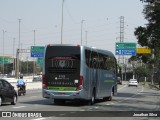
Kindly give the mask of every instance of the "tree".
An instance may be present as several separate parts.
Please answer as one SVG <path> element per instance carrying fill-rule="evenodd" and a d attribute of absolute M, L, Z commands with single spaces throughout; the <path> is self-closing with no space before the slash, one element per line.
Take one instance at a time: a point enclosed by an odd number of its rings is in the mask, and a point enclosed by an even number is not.
<path fill-rule="evenodd" d="M 145 66 L 142 66 L 135 68 L 135 73 L 137 77 L 139 83 L 140 78 L 143 77 L 149 77 L 151 73 L 150 69 L 147 69 L 149 68 Z"/>
<path fill-rule="evenodd" d="M 160 24 L 160 0 L 139 0 L 143 2 L 148 2 L 148 4 L 144 6 L 143 13 L 145 18 L 148 22 L 145 27 L 140 26 L 136 28 L 134 33 L 138 40 L 138 42 L 141 46 L 145 46 L 150 48 L 151 50 L 152 48 L 152 54 L 154 57 L 152 56 L 150 60 L 149 61 L 150 65 L 152 65 L 152 69 L 154 69 L 155 65 L 157 67 L 159 65 L 160 55 Z M 157 74 L 158 77 L 156 78 L 160 78 L 160 74 Z M 160 71 L 160 66 L 159 68 L 159 73 Z M 160 84 L 160 79 L 159 81 L 159 86 Z"/>
<path fill-rule="evenodd" d="M 158 64 L 158 60 L 160 56 L 160 51 L 159 53 L 160 49 L 160 2 L 153 2 L 150 4 L 145 5 L 143 12 L 144 15 L 146 20 L 148 20 L 148 25 L 147 23 L 145 27 L 140 26 L 136 28 L 134 33 L 138 40 L 138 44 L 140 44 L 142 46 L 146 46 L 152 49 L 154 49 L 153 54 L 155 55 L 154 64 L 156 65 Z"/>

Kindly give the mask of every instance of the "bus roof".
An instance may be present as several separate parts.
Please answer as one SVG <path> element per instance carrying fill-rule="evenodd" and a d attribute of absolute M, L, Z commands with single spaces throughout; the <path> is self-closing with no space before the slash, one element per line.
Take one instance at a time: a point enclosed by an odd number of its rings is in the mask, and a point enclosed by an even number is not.
<path fill-rule="evenodd" d="M 100 48 L 86 46 L 77 44 L 78 45 L 72 44 L 49 44 L 47 45 L 46 46 L 46 47 L 51 46 L 73 46 L 82 47 L 86 49 L 91 49 L 101 53 L 106 54 L 112 56 L 114 56 L 114 54 L 110 51 L 102 49 L 98 49 Z"/>

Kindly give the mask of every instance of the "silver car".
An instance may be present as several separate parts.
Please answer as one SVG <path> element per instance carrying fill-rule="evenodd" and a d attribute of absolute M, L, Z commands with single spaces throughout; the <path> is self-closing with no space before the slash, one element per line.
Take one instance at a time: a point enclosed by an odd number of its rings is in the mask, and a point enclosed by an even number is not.
<path fill-rule="evenodd" d="M 128 86 L 134 86 L 138 87 L 138 84 L 137 79 L 130 79 L 129 82 Z"/>

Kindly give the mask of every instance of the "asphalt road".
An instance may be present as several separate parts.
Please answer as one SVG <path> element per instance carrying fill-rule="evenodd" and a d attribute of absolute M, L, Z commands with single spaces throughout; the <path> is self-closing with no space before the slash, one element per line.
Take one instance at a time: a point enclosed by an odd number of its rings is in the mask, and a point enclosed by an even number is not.
<path fill-rule="evenodd" d="M 4 104 L 0 107 L 0 111 L 3 112 L 7 111 L 8 112 L 12 111 L 12 115 L 14 115 L 14 117 L 10 118 L 0 118 L 0 120 L 10 120 L 8 119 L 15 120 L 19 119 L 18 120 L 24 119 L 29 120 L 75 120 L 73 119 L 80 120 L 98 120 L 96 119 L 104 120 L 108 119 L 109 120 L 159 120 L 160 118 L 160 117 L 156 117 L 156 115 L 160 116 L 160 91 L 154 90 L 141 86 L 141 85 L 137 87 L 128 87 L 127 84 L 119 85 L 118 86 L 118 92 L 117 96 L 114 96 L 112 101 L 105 101 L 99 100 L 93 105 L 88 105 L 81 102 L 66 102 L 65 104 L 55 105 L 53 100 L 49 99 L 42 98 L 41 91 L 40 89 L 34 90 L 28 90 L 26 96 L 19 96 L 17 105 Z M 143 117 L 134 117 L 134 115 L 143 115 Z M 34 119 L 33 115 L 38 115 Z M 31 112 L 32 113 L 37 113 L 35 114 L 27 114 Z M 29 118 L 25 118 L 25 116 L 30 116 Z M 149 115 L 149 117 L 145 117 L 145 115 Z M 15 114 L 14 114 L 13 112 L 18 113 L 20 114 Z M 19 115 L 19 117 L 15 116 Z M 41 112 L 44 111 L 46 112 Z M 111 113 L 109 112 L 112 111 Z"/>

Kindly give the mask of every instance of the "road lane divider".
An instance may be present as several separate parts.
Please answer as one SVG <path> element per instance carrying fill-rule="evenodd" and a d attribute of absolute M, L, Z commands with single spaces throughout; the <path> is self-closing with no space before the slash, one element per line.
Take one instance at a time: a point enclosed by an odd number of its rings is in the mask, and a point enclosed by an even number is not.
<path fill-rule="evenodd" d="M 128 85 L 124 85 L 123 87 L 117 89 L 120 90 L 126 87 Z"/>
<path fill-rule="evenodd" d="M 27 107 L 25 106 L 19 106 L 15 107 L 13 107 L 11 108 L 17 109 Z"/>
<path fill-rule="evenodd" d="M 30 119 L 33 120 L 45 120 L 47 118 L 38 118 L 36 119 Z"/>
<path fill-rule="evenodd" d="M 35 98 L 39 96 L 37 96 L 32 96 L 29 98 Z"/>
<path fill-rule="evenodd" d="M 144 88 L 143 85 L 140 91 L 137 91 L 139 92 L 129 97 L 125 98 L 125 99 L 120 101 L 121 102 L 122 102 L 129 99 L 133 98 L 138 95 L 145 90 L 144 89 Z M 118 102 L 119 102 L 119 101 L 118 101 Z"/>

